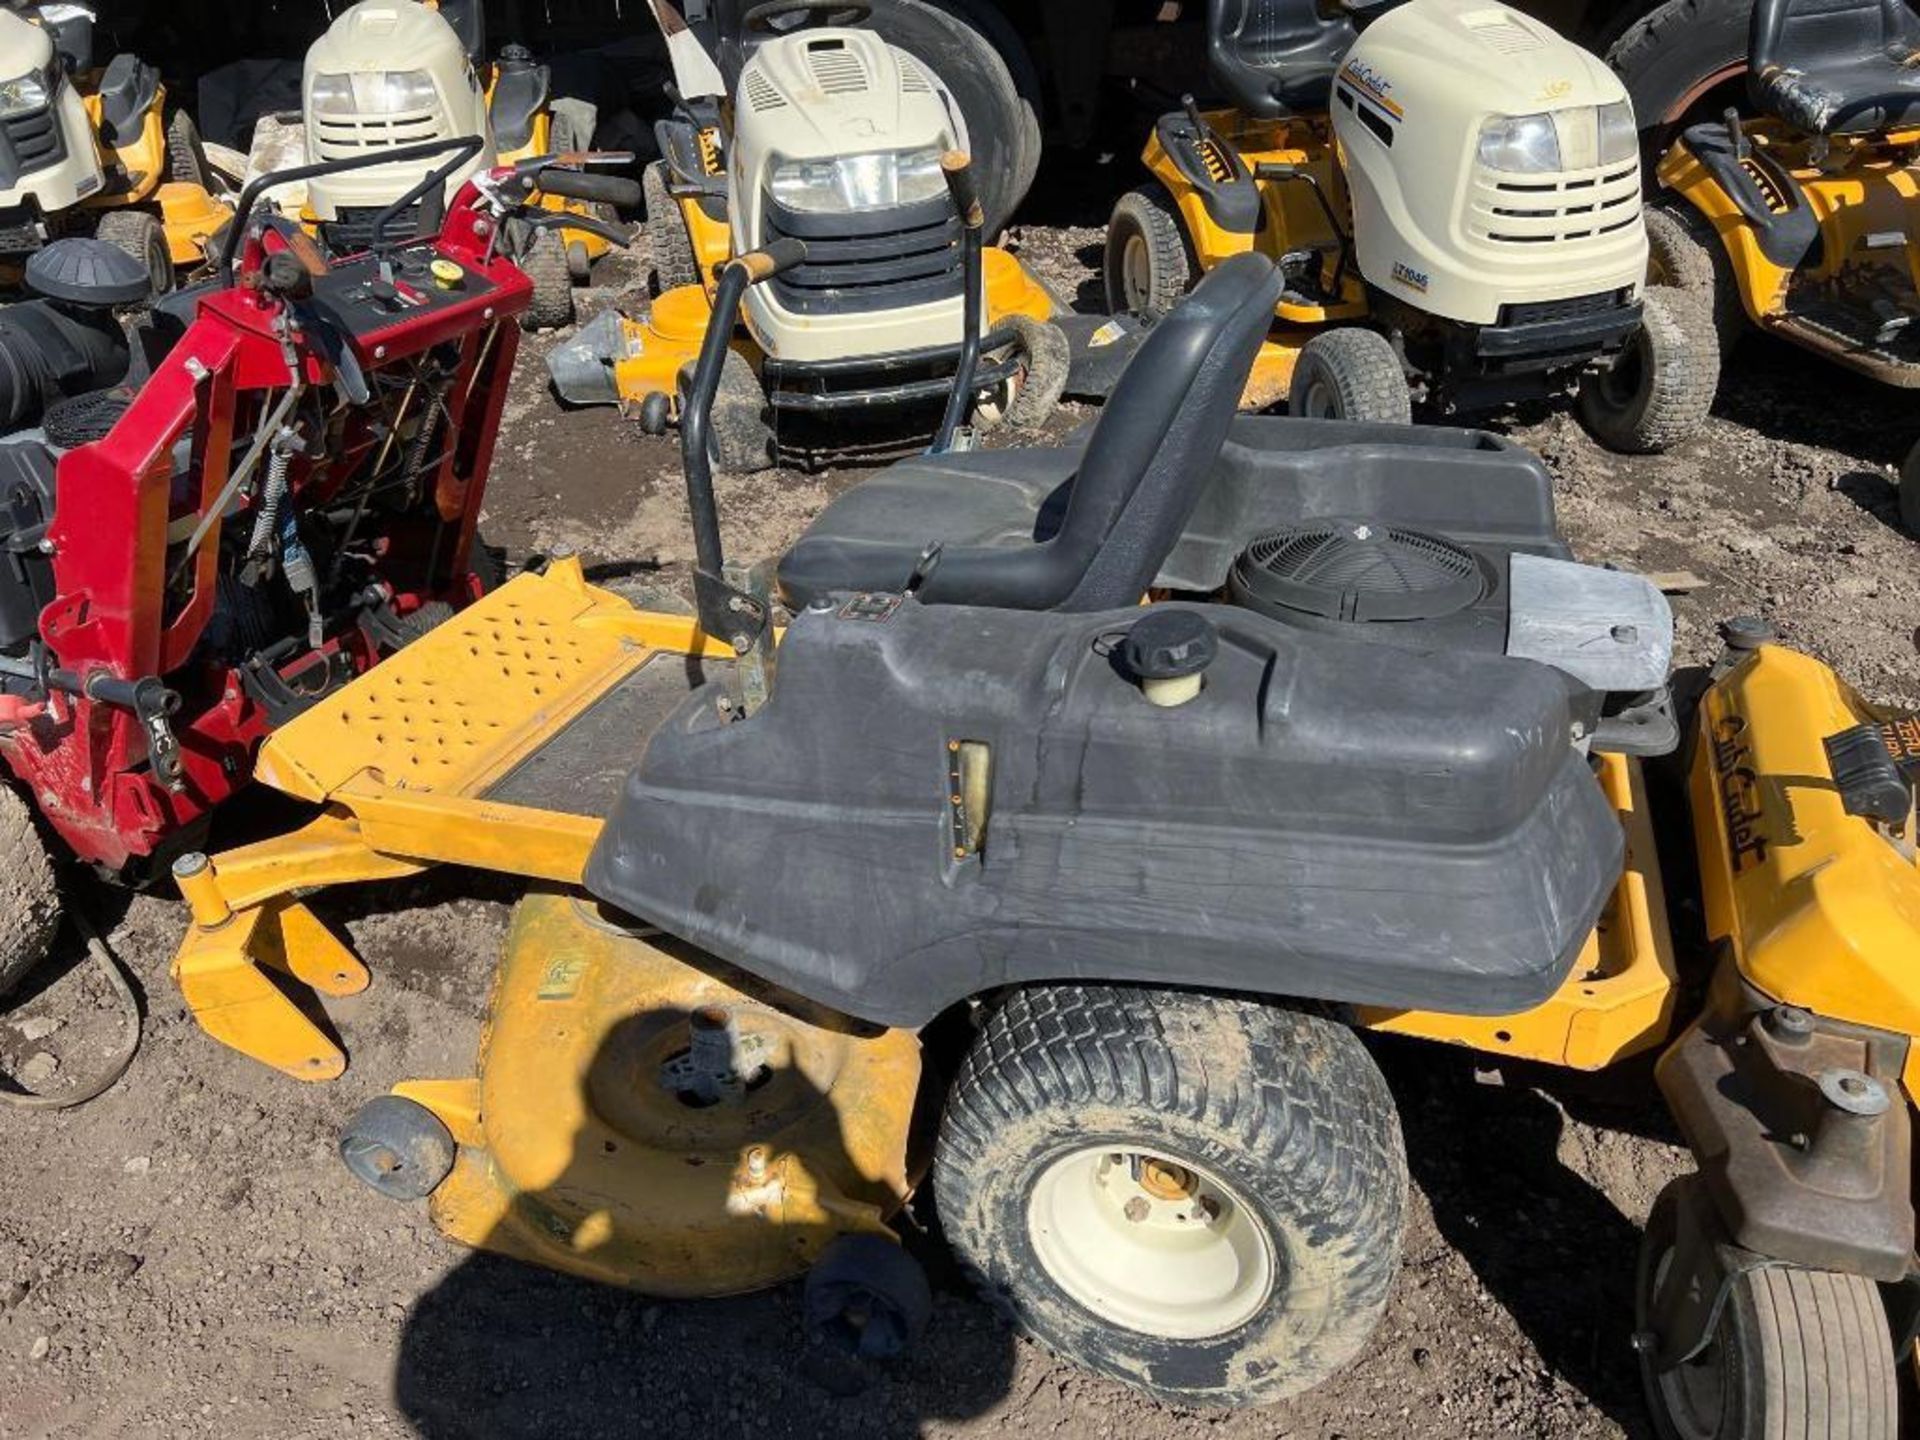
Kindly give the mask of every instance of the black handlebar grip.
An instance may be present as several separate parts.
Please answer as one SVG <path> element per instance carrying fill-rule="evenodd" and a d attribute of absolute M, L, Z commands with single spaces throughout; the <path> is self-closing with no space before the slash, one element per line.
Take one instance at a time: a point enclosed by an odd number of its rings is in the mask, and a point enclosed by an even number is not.
<path fill-rule="evenodd" d="M 940 163 L 949 190 L 964 225 L 978 230 L 984 226 L 984 214 L 974 182 L 970 158 L 965 151 L 949 150 L 942 155 Z"/>
<path fill-rule="evenodd" d="M 783 237 L 772 242 L 761 249 L 738 256 L 733 263 L 742 266 L 747 272 L 749 283 L 756 284 L 782 273 L 805 261 L 807 253 L 806 244 L 797 238 Z"/>
<path fill-rule="evenodd" d="M 539 188 L 547 193 L 567 198 L 604 203 L 623 209 L 638 209 L 644 201 L 640 183 L 628 177 L 569 170 L 550 167 L 540 172 L 537 183 Z"/>

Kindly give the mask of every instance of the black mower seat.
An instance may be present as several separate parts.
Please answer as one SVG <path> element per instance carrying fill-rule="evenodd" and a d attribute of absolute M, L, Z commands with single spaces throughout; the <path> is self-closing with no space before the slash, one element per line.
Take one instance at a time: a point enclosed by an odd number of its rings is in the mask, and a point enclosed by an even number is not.
<path fill-rule="evenodd" d="M 1861 135 L 1920 123 L 1920 20 L 1903 0 L 1757 0 L 1751 23 L 1749 93 L 1756 106 L 1799 130 L 1820 135 Z"/>
<path fill-rule="evenodd" d="M 1358 37 L 1354 21 L 1345 10 L 1328 5 L 1323 12 L 1321 0 L 1208 0 L 1208 43 L 1211 74 L 1237 109 L 1261 119 L 1326 109 L 1329 103 L 1332 82 L 1341 62 Z"/>
<path fill-rule="evenodd" d="M 1121 377 L 1083 449 L 1046 448 L 968 453 L 906 461 L 853 488 L 829 505 L 782 561 L 777 575 L 781 597 L 794 609 L 830 593 L 903 590 L 928 544 L 939 543 L 941 554 L 918 592 L 922 603 L 1084 611 L 1132 604 L 1149 585 L 1186 525 L 1228 430 L 1281 289 L 1281 273 L 1265 258 L 1249 252 L 1219 265 L 1155 327 Z M 1064 502 L 1046 503 L 1071 478 Z"/>

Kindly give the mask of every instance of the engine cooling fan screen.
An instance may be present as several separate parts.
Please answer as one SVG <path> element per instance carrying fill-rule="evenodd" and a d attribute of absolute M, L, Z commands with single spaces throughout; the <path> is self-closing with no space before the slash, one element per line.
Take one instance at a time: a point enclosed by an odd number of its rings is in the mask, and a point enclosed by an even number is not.
<path fill-rule="evenodd" d="M 1328 520 L 1257 535 L 1233 566 L 1230 588 L 1236 602 L 1281 619 L 1288 612 L 1353 622 L 1427 620 L 1449 615 L 1476 603 L 1486 592 L 1486 578 L 1472 553 L 1443 538 L 1426 533 L 1360 520 Z"/>

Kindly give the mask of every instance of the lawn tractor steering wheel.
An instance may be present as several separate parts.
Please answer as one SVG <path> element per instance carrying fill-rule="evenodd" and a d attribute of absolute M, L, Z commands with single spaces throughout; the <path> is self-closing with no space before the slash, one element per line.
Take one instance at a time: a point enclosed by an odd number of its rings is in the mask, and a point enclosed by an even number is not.
<path fill-rule="evenodd" d="M 767 34 L 786 34 L 811 26 L 836 27 L 857 25 L 872 16 L 874 5 L 856 0 L 764 0 L 746 10 L 740 22 L 746 33 Z M 776 21 L 795 15 L 807 17 L 796 25 L 776 25 Z"/>

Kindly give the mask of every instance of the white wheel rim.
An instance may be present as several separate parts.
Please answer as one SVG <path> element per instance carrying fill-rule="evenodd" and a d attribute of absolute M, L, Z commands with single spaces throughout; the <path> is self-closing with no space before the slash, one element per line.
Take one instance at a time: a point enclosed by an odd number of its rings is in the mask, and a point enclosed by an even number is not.
<path fill-rule="evenodd" d="M 1266 1228 L 1233 1190 L 1204 1169 L 1151 1152 L 1102 1146 L 1077 1150 L 1051 1163 L 1035 1184 L 1027 1206 L 1030 1242 L 1050 1278 L 1074 1301 L 1104 1321 L 1137 1332 L 1170 1339 L 1200 1340 L 1231 1332 L 1261 1311 L 1275 1289 L 1277 1265 Z"/>

